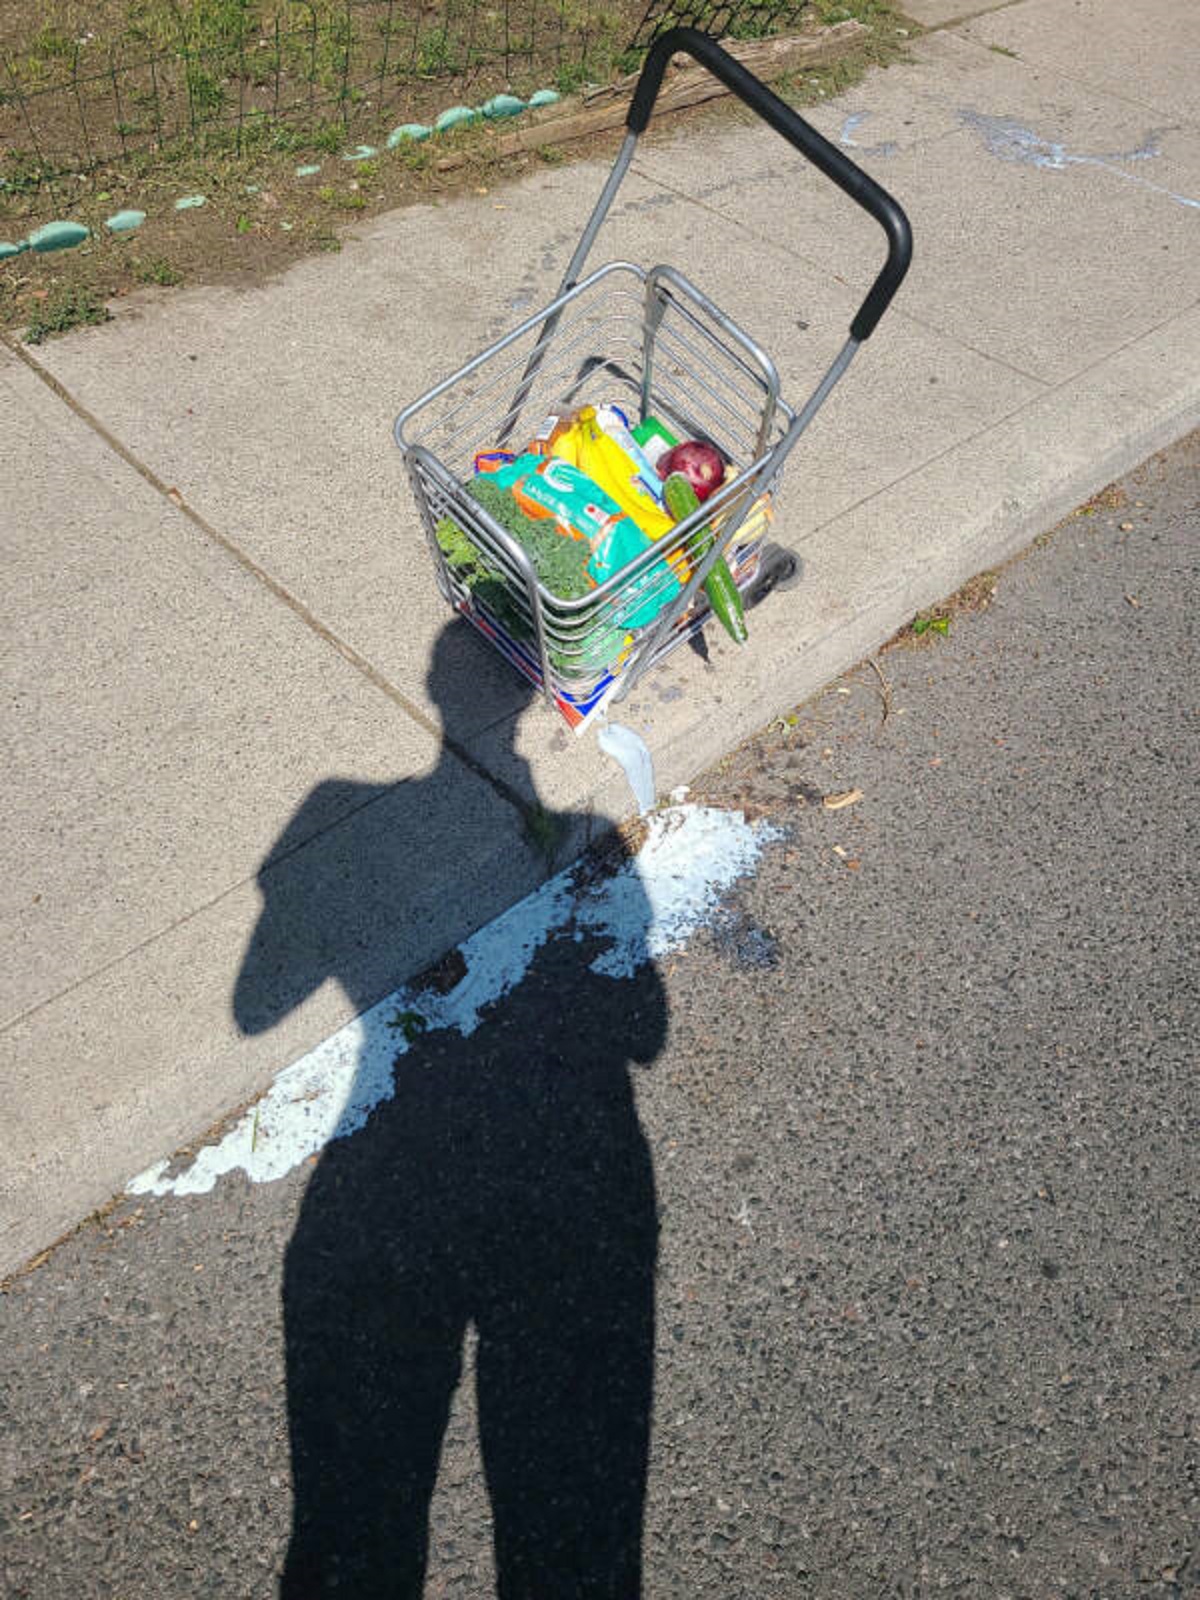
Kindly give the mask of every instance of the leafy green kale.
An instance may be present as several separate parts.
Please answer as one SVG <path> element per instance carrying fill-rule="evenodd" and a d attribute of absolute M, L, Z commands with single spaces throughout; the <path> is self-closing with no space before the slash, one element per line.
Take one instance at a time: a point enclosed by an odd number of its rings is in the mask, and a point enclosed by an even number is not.
<path fill-rule="evenodd" d="M 507 489 L 482 476 L 475 479 L 467 487 L 467 491 L 527 552 L 540 581 L 547 592 L 560 599 L 572 600 L 585 597 L 596 586 L 585 570 L 591 551 L 584 541 L 563 536 L 552 519 L 533 519 L 523 512 Z"/>
<path fill-rule="evenodd" d="M 557 598 L 570 600 L 588 596 L 596 586 L 585 570 L 590 551 L 587 543 L 560 534 L 552 520 L 533 520 L 520 509 L 508 490 L 481 475 L 465 486 L 467 492 L 527 551 L 543 588 Z M 456 577 L 513 637 L 529 643 L 533 638 L 533 629 L 508 580 L 460 525 L 447 515 L 435 527 L 437 542 Z M 572 630 L 574 644 L 548 640 L 550 661 L 568 680 L 605 669 L 624 647 L 627 636 L 622 628 L 590 625 L 585 612 L 578 617 L 579 626 Z"/>

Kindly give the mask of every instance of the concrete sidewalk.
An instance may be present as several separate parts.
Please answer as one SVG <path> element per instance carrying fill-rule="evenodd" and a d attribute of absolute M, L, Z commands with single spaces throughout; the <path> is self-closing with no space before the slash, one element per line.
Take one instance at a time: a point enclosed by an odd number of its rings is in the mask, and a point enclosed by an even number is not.
<path fill-rule="evenodd" d="M 5 448 L 0 465 L 12 618 L 6 649 L 5 795 L 15 847 L 2 902 L 11 978 L 1 1021 L 4 1118 L 0 1272 L 15 1267 L 156 1158 L 262 1088 L 273 1072 L 532 886 L 546 864 L 526 840 L 522 803 L 560 812 L 572 846 L 629 806 L 627 789 L 589 737 L 579 741 L 461 626 L 449 630 L 389 428 L 397 409 L 551 295 L 608 168 L 591 164 L 549 170 L 501 192 L 379 218 L 344 248 L 251 293 L 208 289 L 120 305 L 115 321 L 31 352 L 0 353 Z M 916 263 L 898 299 L 791 461 L 776 535 L 801 553 L 804 582 L 753 613 L 751 647 L 736 656 L 714 637 L 710 666 L 681 651 L 620 713 L 651 742 L 660 790 L 681 781 L 878 644 L 919 609 L 1015 550 L 1121 471 L 1200 422 L 1200 117 L 1194 90 L 1200 19 L 1166 0 L 1016 0 L 922 36 L 910 62 L 877 74 L 812 119 L 896 194 L 913 221 Z M 732 124 L 643 148 L 594 257 L 679 264 L 775 356 L 790 396 L 802 396 L 836 350 L 882 256 L 878 230 L 766 129 Z M 257 872 L 278 874 L 297 913 L 295 970 L 257 976 L 288 1020 L 262 1034 L 232 1004 L 258 913 Z M 960 17 L 970 0 L 910 0 L 908 11 L 931 25 Z M 329 926 L 321 911 L 349 877 L 361 887 Z M 357 951 L 353 994 L 326 981 Z"/>

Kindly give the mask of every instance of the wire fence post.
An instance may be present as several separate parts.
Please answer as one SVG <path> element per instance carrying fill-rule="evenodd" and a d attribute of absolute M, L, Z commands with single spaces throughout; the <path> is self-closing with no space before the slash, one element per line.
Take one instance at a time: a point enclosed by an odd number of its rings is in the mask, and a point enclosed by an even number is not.
<path fill-rule="evenodd" d="M 468 24 L 467 35 L 463 49 L 463 56 L 461 64 L 462 74 L 468 82 L 472 81 L 476 75 L 476 63 L 474 59 L 474 45 L 476 21 L 482 8 L 476 5 L 471 5 L 468 9 Z M 508 68 L 506 64 L 506 78 L 508 74 Z"/>
<path fill-rule="evenodd" d="M 196 123 L 192 76 L 191 58 L 189 50 L 185 42 L 180 50 L 184 66 L 184 81 L 187 98 L 189 122 L 192 141 L 195 142 L 196 130 Z"/>
<path fill-rule="evenodd" d="M 351 7 L 351 0 L 345 0 L 345 31 L 343 40 L 342 73 L 342 83 L 340 95 L 343 127 L 348 129 L 350 121 L 349 83 L 353 36 L 353 27 Z"/>
<path fill-rule="evenodd" d="M 123 159 L 128 153 L 125 118 L 118 73 L 116 67 L 116 45 L 110 45 L 108 52 L 108 66 L 116 114 L 116 131 L 121 144 L 121 152 Z"/>
<path fill-rule="evenodd" d="M 384 21 L 384 42 L 380 65 L 378 96 L 381 106 L 385 98 L 387 74 L 388 70 L 395 0 L 388 0 L 387 12 Z"/>
<path fill-rule="evenodd" d="M 274 47 L 274 82 L 271 117 L 272 125 L 278 120 L 282 61 L 282 47 L 280 27 L 281 17 L 277 12 L 274 21 L 275 42 Z"/>
<path fill-rule="evenodd" d="M 309 86 L 309 118 L 312 119 L 315 113 L 316 70 L 316 59 L 318 39 L 318 30 L 316 13 L 313 6 L 305 0 L 309 16 L 310 40 L 308 80 Z"/>
<path fill-rule="evenodd" d="M 79 119 L 86 161 L 89 166 L 92 161 L 92 152 L 79 84 L 79 71 L 80 43 L 75 41 L 72 59 L 72 74 L 71 87 Z"/>
<path fill-rule="evenodd" d="M 235 148 L 240 157 L 243 152 L 244 109 L 247 77 L 245 48 L 246 36 L 246 24 L 245 13 L 242 13 L 239 26 L 238 45 L 238 92 L 237 125 L 235 139 Z"/>
<path fill-rule="evenodd" d="M 151 96 L 155 128 L 155 140 L 156 146 L 160 151 L 163 147 L 162 110 L 161 99 L 158 82 L 158 76 L 155 59 L 151 57 L 149 61 L 151 77 Z"/>

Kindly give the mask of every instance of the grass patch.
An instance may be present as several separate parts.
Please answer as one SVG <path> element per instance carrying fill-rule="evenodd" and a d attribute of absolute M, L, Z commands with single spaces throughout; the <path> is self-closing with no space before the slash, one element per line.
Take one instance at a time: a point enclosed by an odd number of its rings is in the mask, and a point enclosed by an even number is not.
<path fill-rule="evenodd" d="M 94 292 L 78 285 L 68 284 L 55 291 L 51 290 L 39 304 L 25 332 L 26 343 L 40 345 L 49 338 L 69 331 L 79 326 L 100 324 L 110 319 L 110 314 Z"/>
<path fill-rule="evenodd" d="M 367 198 L 355 181 L 343 188 L 332 185 L 322 185 L 315 191 L 317 199 L 324 205 L 334 210 L 355 212 L 366 209 L 368 203 Z"/>
<path fill-rule="evenodd" d="M 398 1011 L 390 1020 L 387 1026 L 403 1033 L 405 1040 L 411 1044 L 428 1029 L 428 1021 L 422 1014 L 413 1010 Z"/>
<path fill-rule="evenodd" d="M 924 30 L 885 0 L 814 0 L 815 15 L 822 26 L 850 20 L 857 21 L 869 30 L 857 48 L 834 61 L 789 75 L 774 86 L 780 97 L 799 107 L 808 106 L 844 93 L 860 82 L 871 68 L 883 68 L 907 58 L 909 43 Z"/>
<path fill-rule="evenodd" d="M 555 77 L 554 87 L 561 96 L 569 96 L 579 91 L 590 81 L 587 66 L 583 63 L 572 63 L 558 68 Z"/>
<path fill-rule="evenodd" d="M 529 841 L 549 865 L 553 865 L 558 849 L 565 835 L 566 821 L 537 801 L 527 808 L 524 814 L 524 828 Z"/>
<path fill-rule="evenodd" d="M 148 260 L 134 259 L 132 263 L 132 275 L 138 284 L 171 287 L 180 285 L 185 275 L 164 258 L 157 257 Z"/>
<path fill-rule="evenodd" d="M 937 637 L 948 635 L 954 622 L 964 616 L 981 612 L 989 607 L 994 598 L 1000 574 L 994 570 L 987 570 L 972 578 L 947 599 L 918 613 L 916 617 L 890 641 L 889 645 L 926 643 Z"/>

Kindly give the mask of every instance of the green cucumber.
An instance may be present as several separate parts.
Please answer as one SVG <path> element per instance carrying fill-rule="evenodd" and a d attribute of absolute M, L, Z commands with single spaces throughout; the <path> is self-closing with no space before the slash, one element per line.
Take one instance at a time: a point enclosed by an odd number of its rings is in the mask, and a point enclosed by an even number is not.
<path fill-rule="evenodd" d="M 704 582 L 704 589 L 711 608 L 731 638 L 739 645 L 747 642 L 748 634 L 741 595 L 723 556 L 717 559 Z M 665 481 L 663 492 L 665 506 L 677 523 L 698 509 L 701 503 L 692 485 L 682 473 L 671 473 Z M 701 560 L 711 545 L 711 532 L 702 529 L 694 554 L 694 559 Z"/>
<path fill-rule="evenodd" d="M 712 609 L 733 641 L 739 645 L 747 643 L 748 633 L 741 594 L 725 559 L 720 556 L 704 582 L 704 588 Z"/>
<path fill-rule="evenodd" d="M 669 475 L 663 485 L 663 497 L 665 506 L 676 523 L 680 522 L 700 507 L 700 502 L 695 490 L 684 474 L 677 472 Z"/>

